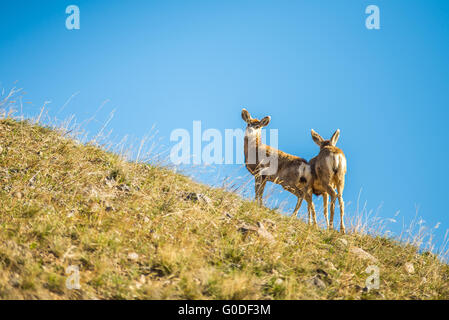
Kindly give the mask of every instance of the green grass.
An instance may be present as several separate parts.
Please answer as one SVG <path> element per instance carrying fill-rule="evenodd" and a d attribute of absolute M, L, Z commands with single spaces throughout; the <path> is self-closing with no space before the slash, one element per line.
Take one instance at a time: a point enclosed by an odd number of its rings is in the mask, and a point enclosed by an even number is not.
<path fill-rule="evenodd" d="M 5 119 L 0 121 L 0 299 L 449 299 L 449 267 L 432 254 L 420 254 L 416 247 L 384 238 L 355 233 L 345 235 L 309 226 L 299 219 L 290 218 L 242 199 L 235 194 L 196 183 L 163 167 L 127 162 L 117 155 L 91 145 L 84 145 L 65 137 L 57 131 L 24 121 Z M 365 271 L 369 265 L 377 265 L 380 271 L 380 289 L 368 291 L 363 289 L 368 275 Z M 66 268 L 72 265 L 80 267 L 81 290 L 66 289 Z M 274 242 L 254 232 L 243 233 L 238 229 L 244 223 L 255 226 L 260 221 L 274 237 Z M 211 199 L 211 203 L 185 199 L 186 192 L 202 193 Z M 377 262 L 362 259 L 351 252 L 352 247 L 361 248 L 376 258 Z M 318 277 L 325 287 L 310 284 L 313 277 Z M 408 262 L 414 264 L 414 273 L 407 272 L 404 265 Z M 341 242 L 341 238 L 348 240 L 346 245 Z"/>

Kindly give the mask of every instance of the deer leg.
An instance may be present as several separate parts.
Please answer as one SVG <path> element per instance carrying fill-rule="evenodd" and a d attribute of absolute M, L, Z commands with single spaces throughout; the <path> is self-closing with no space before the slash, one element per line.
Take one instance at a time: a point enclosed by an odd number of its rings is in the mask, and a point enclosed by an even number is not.
<path fill-rule="evenodd" d="M 310 225 L 312 224 L 311 217 L 311 208 L 308 201 L 306 200 L 308 204 L 308 209 L 307 207 L 308 215 L 308 224 Z"/>
<path fill-rule="evenodd" d="M 255 199 L 258 204 L 259 202 L 259 192 L 260 188 L 261 180 L 259 176 L 255 176 Z"/>
<path fill-rule="evenodd" d="M 344 203 L 342 195 L 344 187 L 344 180 L 337 186 L 338 198 L 340 210 L 340 217 L 341 221 L 340 226 L 340 232 L 344 234 L 345 233 L 344 216 Z"/>
<path fill-rule="evenodd" d="M 311 215 L 311 206 L 309 200 L 309 199 L 306 194 L 305 197 L 307 204 L 308 220 L 308 224 L 310 225 L 312 224 Z"/>
<path fill-rule="evenodd" d="M 313 221 L 313 223 L 316 227 L 317 224 L 316 213 L 314 205 L 312 199 L 312 195 L 311 193 L 307 193 L 306 196 L 306 200 L 308 204 L 308 210 L 309 220 L 309 224 L 311 224 L 311 218 L 310 216 L 312 212 Z"/>
<path fill-rule="evenodd" d="M 264 191 L 267 181 L 265 177 L 264 178 L 263 176 L 262 181 L 260 188 L 260 204 L 262 207 L 263 203 L 263 197 Z"/>
<path fill-rule="evenodd" d="M 297 195 L 298 198 L 297 203 L 294 210 L 292 214 L 292 216 L 295 215 L 297 215 L 297 213 L 299 210 L 301 206 L 302 202 L 304 198 L 304 196 L 302 193 Z"/>
<path fill-rule="evenodd" d="M 263 194 L 266 183 L 266 179 L 265 179 L 261 176 L 256 176 L 255 179 L 255 196 L 257 203 L 261 206 L 263 205 L 262 198 L 263 198 Z"/>
<path fill-rule="evenodd" d="M 329 225 L 332 229 L 333 227 L 333 222 L 335 210 L 335 204 L 337 196 L 337 195 L 334 189 L 329 185 L 327 187 L 327 192 L 330 196 L 331 200 L 330 213 L 330 218 Z"/>
<path fill-rule="evenodd" d="M 332 229 L 332 222 L 330 225 L 328 218 L 328 195 L 327 193 L 323 193 L 322 195 L 323 199 L 323 208 L 325 221 L 327 229 Z"/>
<path fill-rule="evenodd" d="M 309 203 L 307 203 L 307 224 L 312 224 L 312 211 L 310 209 Z"/>

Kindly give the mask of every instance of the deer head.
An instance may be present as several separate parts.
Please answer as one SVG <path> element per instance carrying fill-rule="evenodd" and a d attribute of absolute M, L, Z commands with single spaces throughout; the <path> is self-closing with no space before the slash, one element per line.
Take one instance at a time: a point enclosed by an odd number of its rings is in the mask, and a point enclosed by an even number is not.
<path fill-rule="evenodd" d="M 335 147 L 338 140 L 339 139 L 340 131 L 341 130 L 337 129 L 329 140 L 325 140 L 316 132 L 312 129 L 311 132 L 312 138 L 313 140 L 320 148 L 321 149 L 327 146 L 333 146 Z"/>
<path fill-rule="evenodd" d="M 260 132 L 261 128 L 267 126 L 272 118 L 269 116 L 267 116 L 260 120 L 255 118 L 251 117 L 249 112 L 245 109 L 242 109 L 242 119 L 247 123 L 246 134 L 251 136 L 252 135 L 256 135 L 260 134 Z"/>

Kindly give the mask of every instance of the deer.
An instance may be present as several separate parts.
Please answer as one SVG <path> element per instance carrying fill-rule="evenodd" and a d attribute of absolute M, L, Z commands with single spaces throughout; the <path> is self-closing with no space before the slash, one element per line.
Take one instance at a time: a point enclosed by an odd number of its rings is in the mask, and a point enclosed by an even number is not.
<path fill-rule="evenodd" d="M 296 215 L 305 197 L 308 204 L 309 224 L 311 224 L 311 211 L 313 216 L 314 224 L 317 225 L 314 205 L 312 201 L 312 187 L 311 189 L 312 178 L 311 167 L 305 159 L 285 153 L 261 142 L 261 129 L 269 124 L 271 117 L 267 116 L 260 120 L 252 117 L 246 109 L 242 109 L 241 117 L 247 124 L 244 139 L 244 152 L 246 168 L 255 179 L 255 199 L 259 205 L 262 205 L 262 200 L 264 191 L 267 181 L 280 185 L 298 198 L 295 208 L 292 215 Z M 274 163 L 275 168 L 271 168 Z"/>
<path fill-rule="evenodd" d="M 347 163 L 346 158 L 342 150 L 335 146 L 341 133 L 338 128 L 329 140 L 325 140 L 316 132 L 312 129 L 311 131 L 312 139 L 320 148 L 319 154 L 309 161 L 311 168 L 313 180 L 312 183 L 312 193 L 318 196 L 322 195 L 323 199 L 324 215 L 326 225 L 328 229 L 333 229 L 333 223 L 336 199 L 338 198 L 340 209 L 340 232 L 345 234 L 344 215 L 344 208 L 343 193 L 345 182 L 345 176 L 347 168 Z M 331 199 L 330 220 L 328 220 L 328 195 Z"/>

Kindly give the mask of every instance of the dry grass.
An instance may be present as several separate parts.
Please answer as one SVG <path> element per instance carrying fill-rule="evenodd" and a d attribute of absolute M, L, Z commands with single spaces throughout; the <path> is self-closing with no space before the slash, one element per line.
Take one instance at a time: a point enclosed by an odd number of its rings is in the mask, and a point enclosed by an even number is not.
<path fill-rule="evenodd" d="M 79 143 L 60 132 L 25 121 L 18 121 L 7 117 L 0 122 L 0 298 L 5 299 L 378 299 L 449 299 L 449 268 L 431 253 L 419 254 L 416 247 L 379 236 L 375 237 L 356 232 L 343 236 L 337 233 L 310 227 L 300 220 L 290 218 L 242 199 L 235 194 L 196 183 L 161 166 L 125 161 L 122 157 L 94 146 Z M 66 268 L 70 265 L 80 266 L 81 290 L 66 289 Z M 380 268 L 380 289 L 368 291 L 363 289 L 368 275 L 365 270 L 371 264 Z M 250 231 L 243 234 L 239 229 L 243 224 L 254 226 L 261 221 L 275 240 Z M 377 258 L 377 262 L 362 259 L 351 252 L 352 247 L 362 248 Z M 210 198 L 210 203 L 185 198 L 188 192 L 201 193 Z M 315 277 L 322 281 L 322 288 L 309 283 Z M 414 264 L 414 274 L 405 270 L 406 262 Z"/>

